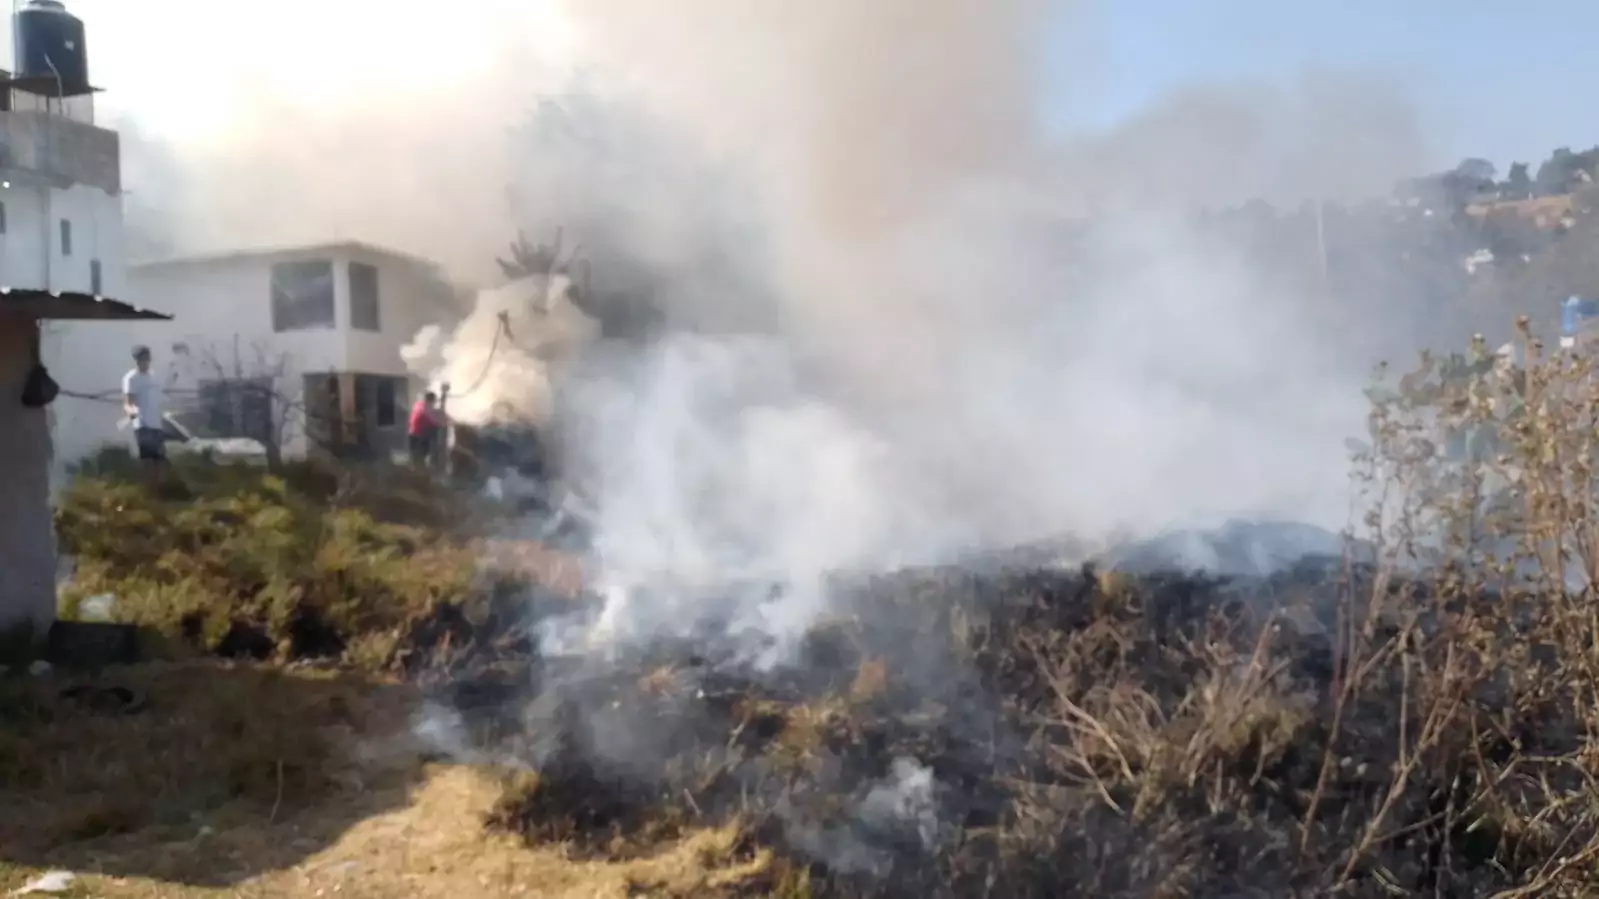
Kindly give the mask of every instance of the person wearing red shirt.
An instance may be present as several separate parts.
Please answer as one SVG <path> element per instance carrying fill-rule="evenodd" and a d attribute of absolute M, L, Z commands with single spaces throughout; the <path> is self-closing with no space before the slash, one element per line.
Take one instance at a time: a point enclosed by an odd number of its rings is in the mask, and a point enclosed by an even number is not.
<path fill-rule="evenodd" d="M 416 468 L 424 470 L 428 468 L 436 450 L 440 437 L 447 423 L 447 417 L 437 394 L 429 390 L 412 408 L 408 425 L 408 445 L 411 462 Z"/>

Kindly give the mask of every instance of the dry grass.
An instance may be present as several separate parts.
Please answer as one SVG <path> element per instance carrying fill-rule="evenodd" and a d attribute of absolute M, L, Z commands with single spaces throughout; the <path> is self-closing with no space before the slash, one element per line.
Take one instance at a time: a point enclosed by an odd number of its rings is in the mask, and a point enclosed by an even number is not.
<path fill-rule="evenodd" d="M 432 766 L 418 772 L 414 784 L 397 783 L 391 773 L 360 789 L 341 788 L 312 806 L 284 814 L 276 822 L 236 821 L 181 835 L 146 831 L 91 848 L 73 847 L 60 854 L 83 874 L 72 895 L 124 899 L 201 899 L 205 897 L 320 897 L 333 895 L 382 899 L 399 896 L 444 899 L 469 896 L 583 897 L 714 896 L 762 874 L 770 859 L 764 856 L 735 857 L 736 829 L 701 830 L 660 848 L 649 856 L 624 862 L 572 860 L 559 845 L 530 851 L 521 841 L 484 834 L 480 822 L 499 794 L 499 782 L 489 775 L 459 767 Z M 0 864 L 0 890 L 12 890 L 43 872 L 44 867 Z M 369 814 L 352 824 L 350 808 Z"/>
<path fill-rule="evenodd" d="M 54 847 L 162 828 L 191 829 L 201 814 L 269 815 L 292 809 L 340 785 L 341 758 L 354 734 L 394 729 L 398 687 L 324 673 L 283 671 L 247 666 L 193 663 L 149 666 L 105 673 L 93 681 L 38 678 L 0 680 L 0 796 L 0 842 L 8 853 L 47 853 Z M 122 688 L 135 703 L 98 702 L 73 694 L 78 686 Z"/>

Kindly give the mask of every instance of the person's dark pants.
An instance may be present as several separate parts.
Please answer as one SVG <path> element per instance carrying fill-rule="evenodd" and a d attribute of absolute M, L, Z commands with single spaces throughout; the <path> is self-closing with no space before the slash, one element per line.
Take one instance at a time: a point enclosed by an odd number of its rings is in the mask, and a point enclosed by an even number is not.
<path fill-rule="evenodd" d="M 162 429 L 142 428 L 136 428 L 135 437 L 138 459 L 148 462 L 163 462 L 166 458 L 164 435 Z"/>
<path fill-rule="evenodd" d="M 408 446 L 410 459 L 413 466 L 419 469 L 424 469 L 428 467 L 433 452 L 434 436 L 433 432 L 408 435 Z"/>

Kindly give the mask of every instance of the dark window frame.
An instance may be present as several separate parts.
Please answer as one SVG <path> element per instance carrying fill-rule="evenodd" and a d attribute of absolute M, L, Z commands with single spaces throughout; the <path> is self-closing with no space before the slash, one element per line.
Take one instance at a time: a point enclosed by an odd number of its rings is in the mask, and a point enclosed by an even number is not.
<path fill-rule="evenodd" d="M 365 373 L 354 373 L 354 380 L 356 415 L 377 431 L 388 431 L 399 427 L 405 421 L 407 396 L 409 383 L 405 377 Z"/>
<path fill-rule="evenodd" d="M 333 260 L 324 258 L 290 260 L 274 263 L 269 271 L 272 328 L 275 333 L 334 329 L 336 325 L 336 297 Z"/>
<path fill-rule="evenodd" d="M 381 334 L 381 277 L 379 268 L 374 264 L 359 262 L 349 262 L 347 268 L 347 281 L 349 292 L 350 316 L 350 329 Z"/>
<path fill-rule="evenodd" d="M 380 429 L 387 429 L 397 427 L 402 417 L 399 405 L 400 385 L 403 379 L 397 378 L 385 378 L 376 382 L 374 399 L 375 413 L 375 426 Z"/>

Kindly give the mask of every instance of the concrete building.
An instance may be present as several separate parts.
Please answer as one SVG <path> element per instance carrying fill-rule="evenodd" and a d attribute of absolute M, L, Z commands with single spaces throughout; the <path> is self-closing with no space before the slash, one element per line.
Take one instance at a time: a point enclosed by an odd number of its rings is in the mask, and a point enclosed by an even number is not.
<path fill-rule="evenodd" d="M 384 455 L 403 449 L 405 418 L 414 388 L 399 351 L 423 325 L 447 320 L 455 314 L 454 292 L 433 263 L 355 241 L 242 251 L 130 265 L 127 274 L 129 296 L 173 313 L 175 321 L 126 323 L 106 328 L 68 322 L 48 329 L 45 352 L 62 387 L 78 396 L 64 396 L 56 402 L 54 425 L 59 470 L 108 445 L 132 446 L 115 400 L 134 345 L 151 347 L 154 370 L 165 383 L 168 410 L 200 437 L 251 437 L 291 458 L 322 450 L 345 455 Z"/>
<path fill-rule="evenodd" d="M 47 405 L 30 387 L 38 383 L 42 322 L 82 320 L 84 328 L 115 328 L 105 320 L 153 320 L 165 317 L 115 300 L 125 288 L 123 251 L 119 135 L 95 124 L 82 23 L 53 0 L 32 0 L 13 14 L 17 56 L 14 73 L 0 72 L 0 618 L 0 631 L 25 623 L 45 627 L 54 617 L 56 564 L 49 489 L 52 450 Z"/>

